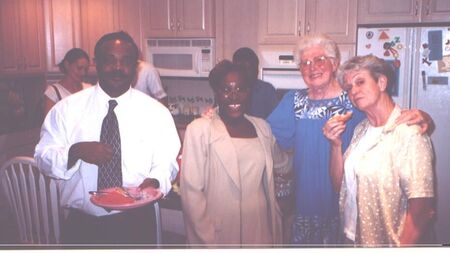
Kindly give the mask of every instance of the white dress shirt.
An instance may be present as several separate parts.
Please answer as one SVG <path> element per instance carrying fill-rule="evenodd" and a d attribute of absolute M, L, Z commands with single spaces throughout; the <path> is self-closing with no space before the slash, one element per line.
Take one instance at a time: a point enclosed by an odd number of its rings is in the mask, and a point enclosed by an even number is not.
<path fill-rule="evenodd" d="M 147 62 L 143 61 L 139 61 L 138 70 L 138 77 L 134 88 L 141 91 L 150 96 L 154 98 L 159 100 L 167 96 L 162 84 L 159 74 L 157 70 L 154 66 Z"/>
<path fill-rule="evenodd" d="M 79 159 L 71 168 L 67 170 L 68 152 L 73 144 L 80 142 L 99 141 L 102 122 L 108 110 L 108 101 L 112 99 L 97 85 L 74 94 L 54 106 L 47 115 L 41 130 L 41 137 L 35 151 L 35 158 L 41 171 L 45 174 L 61 180 L 59 181 L 61 206 L 80 209 L 89 214 L 97 216 L 115 213 L 118 211 L 108 212 L 103 208 L 93 205 L 90 201 L 88 191 L 97 190 L 97 174 L 98 166 Z M 167 194 L 171 188 L 171 181 L 175 179 L 178 169 L 176 158 L 180 148 L 180 141 L 170 112 L 160 103 L 141 92 L 130 87 L 127 92 L 114 99 L 119 103 L 114 110 L 118 120 L 121 138 L 123 186 L 138 186 L 146 178 L 154 178 L 158 180 L 163 194 Z"/>

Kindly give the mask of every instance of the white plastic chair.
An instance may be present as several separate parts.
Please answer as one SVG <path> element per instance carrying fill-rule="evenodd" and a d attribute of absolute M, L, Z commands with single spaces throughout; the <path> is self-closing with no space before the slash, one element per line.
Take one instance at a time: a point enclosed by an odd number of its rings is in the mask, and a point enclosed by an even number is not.
<path fill-rule="evenodd" d="M 1 185 L 5 193 L 10 209 L 15 216 L 16 222 L 18 227 L 20 243 L 35 244 L 56 244 L 60 243 L 60 224 L 59 203 L 58 193 L 55 181 L 44 175 L 40 172 L 33 158 L 29 157 L 22 157 L 18 156 L 11 159 L 4 163 L 0 170 L 0 175 Z"/>

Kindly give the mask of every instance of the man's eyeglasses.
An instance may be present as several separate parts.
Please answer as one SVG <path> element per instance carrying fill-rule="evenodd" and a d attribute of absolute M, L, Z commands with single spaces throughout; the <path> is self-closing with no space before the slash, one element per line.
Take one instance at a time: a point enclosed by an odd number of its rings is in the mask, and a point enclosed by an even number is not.
<path fill-rule="evenodd" d="M 314 64 L 314 66 L 319 67 L 323 67 L 329 58 L 333 58 L 334 57 L 330 57 L 322 55 L 323 56 L 318 56 L 312 59 L 313 60 L 308 60 L 302 61 L 299 63 L 299 67 L 302 69 L 306 69 L 310 67 Z"/>

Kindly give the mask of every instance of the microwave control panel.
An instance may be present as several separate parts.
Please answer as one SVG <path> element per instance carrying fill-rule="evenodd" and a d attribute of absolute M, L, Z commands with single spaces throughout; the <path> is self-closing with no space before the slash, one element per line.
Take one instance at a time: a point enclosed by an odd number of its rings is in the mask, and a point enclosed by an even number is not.
<path fill-rule="evenodd" d="M 212 64 L 213 61 L 211 53 L 211 49 L 202 49 L 201 52 L 201 72 L 205 72 L 209 73 L 209 72 L 212 68 L 213 67 Z"/>

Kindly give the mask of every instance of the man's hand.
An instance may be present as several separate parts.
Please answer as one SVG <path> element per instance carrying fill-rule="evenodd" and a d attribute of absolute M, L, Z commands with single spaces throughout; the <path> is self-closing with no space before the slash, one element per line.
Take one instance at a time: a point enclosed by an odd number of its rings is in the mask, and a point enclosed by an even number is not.
<path fill-rule="evenodd" d="M 153 178 L 146 178 L 139 186 L 139 187 L 141 190 L 145 188 L 150 187 L 157 189 L 158 189 L 160 185 L 158 180 Z"/>
<path fill-rule="evenodd" d="M 431 134 L 434 129 L 434 124 L 432 119 L 429 114 L 423 111 L 416 109 L 412 109 L 408 110 L 402 110 L 401 114 L 396 120 L 396 124 L 400 124 L 405 123 L 408 125 L 419 125 L 421 134 L 423 134 L 427 132 L 427 131 Z"/>
<path fill-rule="evenodd" d="M 69 151 L 69 157 L 68 162 L 67 169 L 71 168 L 76 162 L 79 159 L 91 164 L 100 165 L 112 159 L 113 155 L 113 151 L 110 145 L 98 142 L 80 142 L 72 145 Z"/>

